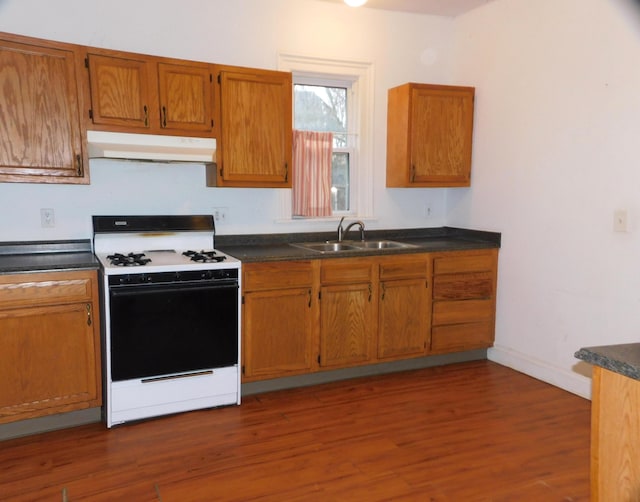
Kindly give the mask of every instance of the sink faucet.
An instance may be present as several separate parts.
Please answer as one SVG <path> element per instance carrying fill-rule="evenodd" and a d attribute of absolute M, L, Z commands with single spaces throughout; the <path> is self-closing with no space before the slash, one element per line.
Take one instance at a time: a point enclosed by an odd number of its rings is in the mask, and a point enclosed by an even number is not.
<path fill-rule="evenodd" d="M 357 225 L 360 229 L 360 235 L 361 241 L 365 241 L 365 226 L 363 222 L 359 220 L 351 223 L 344 230 L 342 224 L 345 218 L 346 217 L 342 217 L 339 223 L 337 230 L 338 238 L 338 242 L 342 242 L 344 237 L 351 229 L 353 227 Z"/>

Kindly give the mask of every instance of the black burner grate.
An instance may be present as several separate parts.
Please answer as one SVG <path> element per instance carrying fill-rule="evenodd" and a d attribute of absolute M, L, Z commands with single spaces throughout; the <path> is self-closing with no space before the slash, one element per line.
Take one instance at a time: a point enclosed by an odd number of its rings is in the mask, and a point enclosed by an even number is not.
<path fill-rule="evenodd" d="M 144 253 L 130 253 L 126 255 L 119 253 L 114 253 L 116 254 L 106 256 L 110 260 L 110 264 L 116 266 L 143 266 L 153 261 L 149 258 L 146 258 Z"/>
<path fill-rule="evenodd" d="M 182 252 L 184 256 L 190 257 L 191 260 L 196 262 L 205 263 L 220 262 L 226 259 L 226 256 L 217 254 L 216 251 L 211 250 L 209 251 L 205 251 L 203 250 L 198 252 L 189 250 L 189 251 Z"/>

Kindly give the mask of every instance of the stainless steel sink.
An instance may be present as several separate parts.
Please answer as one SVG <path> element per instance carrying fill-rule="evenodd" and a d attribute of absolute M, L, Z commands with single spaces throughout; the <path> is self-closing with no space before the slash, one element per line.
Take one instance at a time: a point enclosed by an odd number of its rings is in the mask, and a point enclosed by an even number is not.
<path fill-rule="evenodd" d="M 323 253 L 334 253 L 344 251 L 348 251 L 384 249 L 405 248 L 415 247 L 414 245 L 388 240 L 376 240 L 374 241 L 344 241 L 340 242 L 336 241 L 320 242 L 292 243 L 289 245 Z"/>
<path fill-rule="evenodd" d="M 415 247 L 414 245 L 388 240 L 378 240 L 376 241 L 362 241 L 358 242 L 354 241 L 353 245 L 360 248 L 369 249 L 383 249 L 402 248 L 406 248 Z"/>
<path fill-rule="evenodd" d="M 360 249 L 351 243 L 335 242 L 324 242 L 320 243 L 291 243 L 292 246 L 315 251 L 323 253 L 329 252 L 330 253 L 344 251 L 355 250 Z"/>

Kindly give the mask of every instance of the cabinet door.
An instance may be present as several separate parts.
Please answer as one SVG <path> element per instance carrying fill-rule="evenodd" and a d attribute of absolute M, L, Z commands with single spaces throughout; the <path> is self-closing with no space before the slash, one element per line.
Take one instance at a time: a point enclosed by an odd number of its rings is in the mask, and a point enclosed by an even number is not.
<path fill-rule="evenodd" d="M 0 39 L 0 146 L 0 181 L 63 183 L 88 183 L 88 176 L 83 167 L 84 157 L 82 149 L 76 68 L 77 50 L 64 44 L 40 45 Z"/>
<path fill-rule="evenodd" d="M 467 87 L 409 83 L 389 90 L 388 97 L 387 142 L 387 166 L 386 187 L 450 187 L 470 185 L 474 97 L 475 91 L 473 87 Z"/>
<path fill-rule="evenodd" d="M 156 101 L 152 99 L 150 79 L 152 74 L 151 63 L 143 58 L 122 57 L 93 54 L 87 56 L 89 73 L 91 97 L 91 119 L 93 124 L 108 126 L 118 126 L 143 132 L 151 127 L 152 120 L 157 116 L 157 111 L 150 105 Z"/>
<path fill-rule="evenodd" d="M 320 313 L 320 367 L 334 367 L 347 366 L 369 362 L 373 357 L 373 351 L 372 334 L 376 332 L 374 295 L 371 283 L 327 286 L 321 288 Z"/>
<path fill-rule="evenodd" d="M 0 366 L 0 423 L 101 406 L 100 326 L 99 311 L 97 307 L 97 277 L 95 272 L 72 272 L 4 275 L 0 277 L 0 352 L 3 362 Z"/>
<path fill-rule="evenodd" d="M 93 308 L 91 303 L 84 303 L 41 308 L 0 311 L 0 345 L 4 364 L 0 364 L 0 423 L 99 405 L 96 351 L 93 326 L 88 323 L 88 311 Z"/>
<path fill-rule="evenodd" d="M 416 88 L 412 93 L 411 126 L 411 168 L 410 183 L 421 183 L 438 181 L 447 184 L 469 185 L 470 179 L 473 114 L 473 93 L 464 90 L 448 89 L 437 90 Z"/>
<path fill-rule="evenodd" d="M 291 187 L 292 127 L 292 78 L 290 73 L 261 71 L 233 72 L 222 71 L 220 75 L 221 97 L 220 101 L 221 115 L 221 143 L 217 161 L 217 183 L 222 186 Z"/>
<path fill-rule="evenodd" d="M 418 356 L 424 355 L 428 347 L 429 331 L 429 313 L 428 284 L 425 278 L 420 279 L 409 279 L 380 282 L 379 323 L 378 350 L 378 358 L 382 359 L 396 357 Z"/>
<path fill-rule="evenodd" d="M 245 293 L 244 298 L 243 323 L 243 355 L 244 361 L 243 381 L 249 381 L 264 378 L 274 378 L 309 372 L 313 365 L 312 327 L 313 317 L 312 291 L 310 287 Z"/>
<path fill-rule="evenodd" d="M 158 69 L 160 108 L 160 127 L 166 130 L 191 131 L 199 133 L 211 133 L 214 127 L 213 112 L 213 92 L 212 73 L 209 67 L 205 67 L 160 63 Z"/>

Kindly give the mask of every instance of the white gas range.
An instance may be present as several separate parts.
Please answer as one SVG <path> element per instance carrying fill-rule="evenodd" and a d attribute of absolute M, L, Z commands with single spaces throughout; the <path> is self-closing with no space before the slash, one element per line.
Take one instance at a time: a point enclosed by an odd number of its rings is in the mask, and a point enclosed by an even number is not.
<path fill-rule="evenodd" d="M 94 251 L 101 264 L 102 274 L 103 336 L 105 404 L 105 420 L 108 427 L 129 421 L 203 408 L 240 403 L 240 297 L 241 261 L 214 249 L 215 227 L 212 215 L 173 215 L 169 216 L 93 216 Z"/>

